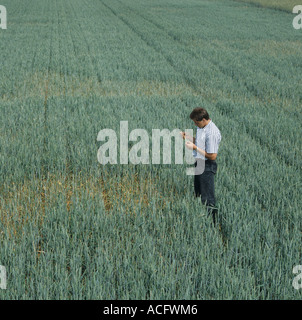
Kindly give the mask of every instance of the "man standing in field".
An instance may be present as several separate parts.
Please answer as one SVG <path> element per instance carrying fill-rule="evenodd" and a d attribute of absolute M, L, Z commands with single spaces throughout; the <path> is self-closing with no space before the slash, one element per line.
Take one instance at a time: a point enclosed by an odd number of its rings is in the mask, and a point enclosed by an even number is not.
<path fill-rule="evenodd" d="M 196 108 L 191 112 L 190 117 L 197 127 L 196 138 L 190 136 L 184 132 L 181 132 L 183 139 L 186 139 L 186 147 L 193 150 L 193 155 L 196 160 L 195 165 L 196 168 L 202 168 L 203 166 L 202 161 L 204 161 L 204 170 L 201 174 L 195 168 L 194 183 L 195 196 L 201 198 L 203 204 L 207 205 L 208 213 L 212 215 L 213 220 L 215 225 L 217 210 L 215 207 L 215 199 L 214 176 L 217 170 L 217 165 L 216 160 L 219 144 L 221 140 L 221 135 L 220 131 L 210 118 L 208 112 L 202 108 Z"/>

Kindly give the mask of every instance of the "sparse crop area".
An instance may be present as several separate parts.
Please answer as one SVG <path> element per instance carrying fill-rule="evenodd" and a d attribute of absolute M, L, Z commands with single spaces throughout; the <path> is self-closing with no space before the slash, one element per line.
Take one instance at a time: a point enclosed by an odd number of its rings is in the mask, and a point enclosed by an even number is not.
<path fill-rule="evenodd" d="M 2 0 L 8 11 L 8 30 L 0 30 L 0 264 L 7 268 L 7 290 L 0 290 L 0 299 L 302 299 L 302 290 L 293 289 L 293 267 L 302 263 L 301 159 L 302 87 L 302 32 L 292 28 L 292 15 L 280 10 L 265 9 L 238 1 L 176 0 L 27 0 Z M 151 133 L 152 129 L 194 128 L 188 114 L 197 106 L 204 106 L 221 131 L 222 139 L 217 160 L 216 191 L 220 227 L 215 228 L 200 201 L 194 198 L 193 177 L 185 175 L 187 165 L 123 164 L 102 166 L 97 160 L 98 143 L 97 136 L 101 129 L 110 128 L 118 132 L 120 121 L 128 121 L 130 130 L 141 127 Z M 291 1 L 282 1 L 286 10 Z"/>
<path fill-rule="evenodd" d="M 292 12 L 294 6 L 301 4 L 299 1 L 295 0 L 235 0 L 237 1 L 251 3 L 258 5 L 262 7 L 276 9 L 284 10 L 285 11 Z"/>

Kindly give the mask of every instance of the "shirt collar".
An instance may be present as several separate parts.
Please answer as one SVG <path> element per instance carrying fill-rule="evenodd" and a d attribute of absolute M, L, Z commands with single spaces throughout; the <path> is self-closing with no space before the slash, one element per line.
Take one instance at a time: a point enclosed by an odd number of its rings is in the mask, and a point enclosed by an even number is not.
<path fill-rule="evenodd" d="M 212 121 L 211 119 L 210 122 L 204 127 L 200 129 L 206 129 Z"/>

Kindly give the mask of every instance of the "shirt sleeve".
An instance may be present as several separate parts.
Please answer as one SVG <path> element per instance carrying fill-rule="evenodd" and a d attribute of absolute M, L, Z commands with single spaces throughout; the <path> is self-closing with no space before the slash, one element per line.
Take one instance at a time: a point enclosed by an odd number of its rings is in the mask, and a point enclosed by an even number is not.
<path fill-rule="evenodd" d="M 205 148 L 207 153 L 218 153 L 218 150 L 219 144 L 221 140 L 221 135 L 219 131 L 213 131 L 208 133 L 206 140 L 206 144 Z"/>

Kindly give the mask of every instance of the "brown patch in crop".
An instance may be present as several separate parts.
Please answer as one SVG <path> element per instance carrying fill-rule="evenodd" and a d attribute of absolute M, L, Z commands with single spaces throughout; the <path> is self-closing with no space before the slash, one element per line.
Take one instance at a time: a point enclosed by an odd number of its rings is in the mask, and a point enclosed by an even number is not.
<path fill-rule="evenodd" d="M 166 200 L 170 201 L 167 193 L 164 200 L 157 187 L 156 181 L 150 176 L 146 177 L 142 177 L 137 174 L 125 174 L 119 177 L 105 173 L 100 177 L 93 177 L 77 175 L 71 173 L 67 175 L 59 174 L 48 174 L 43 178 L 38 178 L 28 179 L 18 184 L 13 183 L 10 185 L 5 184 L 1 189 L 0 213 L 0 238 L 3 238 L 6 230 L 8 237 L 17 239 L 24 234 L 24 226 L 29 223 L 42 228 L 45 220 L 53 207 L 64 201 L 66 206 L 66 214 L 69 216 L 76 207 L 77 203 L 82 201 L 83 198 L 88 199 L 99 199 L 103 200 L 105 209 L 108 214 L 113 214 L 118 211 L 122 211 L 126 214 L 136 214 L 145 210 L 153 202 L 158 209 L 166 207 Z M 41 247 L 37 247 L 38 254 L 43 251 Z M 173 190 L 171 188 L 171 198 L 173 194 Z"/>
<path fill-rule="evenodd" d="M 0 204 L 0 212 L 1 230 L 2 228 L 1 236 L 3 235 L 5 230 L 8 234 L 8 237 L 16 238 L 23 233 L 23 226 L 28 223 L 29 220 L 40 226 L 43 218 L 42 215 L 43 209 L 42 209 L 45 193 L 41 184 L 37 185 L 32 181 L 26 181 L 21 184 L 12 183 L 10 186 L 6 186 L 2 188 L 2 198 Z"/>
<path fill-rule="evenodd" d="M 134 214 L 139 210 L 147 208 L 150 204 L 151 199 L 156 199 L 157 202 L 161 202 L 160 206 L 165 206 L 165 202 L 156 187 L 156 184 L 151 177 L 140 178 L 137 173 L 133 175 L 126 174 L 117 179 L 117 177 L 111 177 L 105 174 L 103 178 L 100 179 L 105 208 L 109 212 L 122 207 L 126 214 Z"/>

